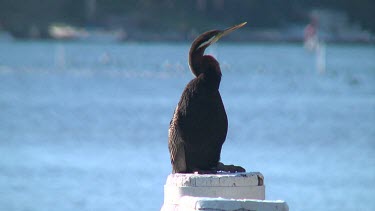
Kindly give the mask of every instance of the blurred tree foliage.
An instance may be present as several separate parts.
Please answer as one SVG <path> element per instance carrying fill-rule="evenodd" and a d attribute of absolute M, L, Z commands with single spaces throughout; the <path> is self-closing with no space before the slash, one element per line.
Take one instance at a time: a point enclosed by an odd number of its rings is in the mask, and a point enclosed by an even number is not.
<path fill-rule="evenodd" d="M 204 30 L 209 28 L 226 26 L 245 21 L 254 28 L 279 27 L 294 23 L 307 23 L 309 11 L 315 8 L 325 8 L 343 11 L 347 14 L 351 21 L 358 23 L 366 29 L 375 32 L 375 0 L 303 0 L 226 0 L 141 0 L 0 0 L 0 27 L 11 32 L 15 36 L 21 37 L 27 35 L 34 28 L 38 29 L 42 37 L 47 32 L 48 26 L 52 23 L 63 23 L 78 26 L 122 27 L 128 29 L 138 29 L 156 31 L 163 31 L 167 30 L 183 32 L 194 30 Z"/>

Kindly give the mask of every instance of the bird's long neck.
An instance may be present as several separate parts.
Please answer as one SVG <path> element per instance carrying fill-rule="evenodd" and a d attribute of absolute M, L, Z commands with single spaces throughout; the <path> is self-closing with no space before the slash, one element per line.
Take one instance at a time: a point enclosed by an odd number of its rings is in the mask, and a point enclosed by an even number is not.
<path fill-rule="evenodd" d="M 200 43 L 199 39 L 194 41 L 190 50 L 189 55 L 189 65 L 192 72 L 196 77 L 202 78 L 209 88 L 213 90 L 218 90 L 220 84 L 221 78 L 221 72 L 220 67 L 218 62 L 213 56 L 209 55 L 204 55 L 205 49 L 210 45 L 199 47 L 198 46 L 202 44 Z"/>
<path fill-rule="evenodd" d="M 221 72 L 219 64 L 215 58 L 209 55 L 203 55 L 203 52 L 199 54 L 195 53 L 196 54 L 190 54 L 189 63 L 191 70 L 196 77 L 200 78 L 207 84 L 208 88 L 212 89 L 213 90 L 218 90 L 219 88 L 220 83 L 221 79 Z"/>
<path fill-rule="evenodd" d="M 197 47 L 196 46 L 192 46 L 189 53 L 189 65 L 191 70 L 193 74 L 197 77 L 202 73 L 204 72 L 202 69 L 202 62 L 204 54 L 205 48 L 198 49 L 194 49 Z"/>
<path fill-rule="evenodd" d="M 202 77 L 207 84 L 210 89 L 214 90 L 218 90 L 220 85 L 221 79 L 221 72 L 219 64 L 217 60 L 213 57 L 209 55 L 204 55 L 202 59 L 202 65 L 201 63 L 202 68 L 204 71 L 205 72 L 201 73 Z"/>

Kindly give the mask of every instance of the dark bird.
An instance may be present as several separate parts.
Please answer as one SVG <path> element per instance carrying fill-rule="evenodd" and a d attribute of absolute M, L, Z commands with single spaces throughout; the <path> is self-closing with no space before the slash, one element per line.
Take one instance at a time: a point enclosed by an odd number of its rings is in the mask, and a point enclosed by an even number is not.
<path fill-rule="evenodd" d="M 222 75 L 218 61 L 211 55 L 204 55 L 205 49 L 217 41 L 222 37 L 245 25 L 245 22 L 223 30 L 213 30 L 203 33 L 194 40 L 190 49 L 189 56 L 189 63 L 191 71 L 196 77 L 188 83 L 183 92 L 179 102 L 175 110 L 170 124 L 168 145 L 169 149 L 173 173 L 191 173 L 195 172 L 202 173 L 215 173 L 219 171 L 242 172 L 246 171 L 242 167 L 230 165 L 225 165 L 219 162 L 222 146 L 226 138 L 228 126 L 228 122 L 226 113 L 219 90 L 219 87 Z"/>

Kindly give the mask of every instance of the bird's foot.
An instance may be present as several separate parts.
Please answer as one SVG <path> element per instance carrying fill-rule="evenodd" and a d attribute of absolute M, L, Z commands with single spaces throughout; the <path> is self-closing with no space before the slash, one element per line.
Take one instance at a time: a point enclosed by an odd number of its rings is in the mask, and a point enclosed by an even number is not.
<path fill-rule="evenodd" d="M 231 165 L 226 165 L 220 162 L 217 163 L 219 164 L 215 167 L 211 169 L 207 169 L 201 170 L 203 169 L 194 169 L 192 172 L 195 174 L 215 174 L 225 172 L 235 173 L 240 172 L 246 172 L 246 171 L 243 167 L 239 166 Z"/>
<path fill-rule="evenodd" d="M 218 162 L 217 169 L 217 171 L 221 171 L 233 173 L 240 172 L 246 172 L 246 171 L 243 167 L 239 166 L 231 165 L 226 165 L 220 162 Z"/>

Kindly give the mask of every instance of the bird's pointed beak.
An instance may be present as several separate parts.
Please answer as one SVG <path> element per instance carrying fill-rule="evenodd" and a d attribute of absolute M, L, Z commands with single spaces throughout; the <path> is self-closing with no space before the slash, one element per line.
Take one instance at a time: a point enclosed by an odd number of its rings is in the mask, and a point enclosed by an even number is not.
<path fill-rule="evenodd" d="M 246 25 L 247 22 L 243 22 L 243 23 L 230 27 L 224 30 L 216 36 L 214 37 L 217 37 L 217 41 L 218 40 L 222 37 L 242 27 L 245 25 Z"/>
<path fill-rule="evenodd" d="M 217 34 L 214 36 L 209 40 L 201 44 L 198 48 L 200 48 L 208 44 L 209 45 L 213 44 L 219 40 L 219 39 L 228 34 L 242 27 L 247 24 L 247 22 L 243 22 L 243 23 L 233 26 L 221 31 Z"/>

